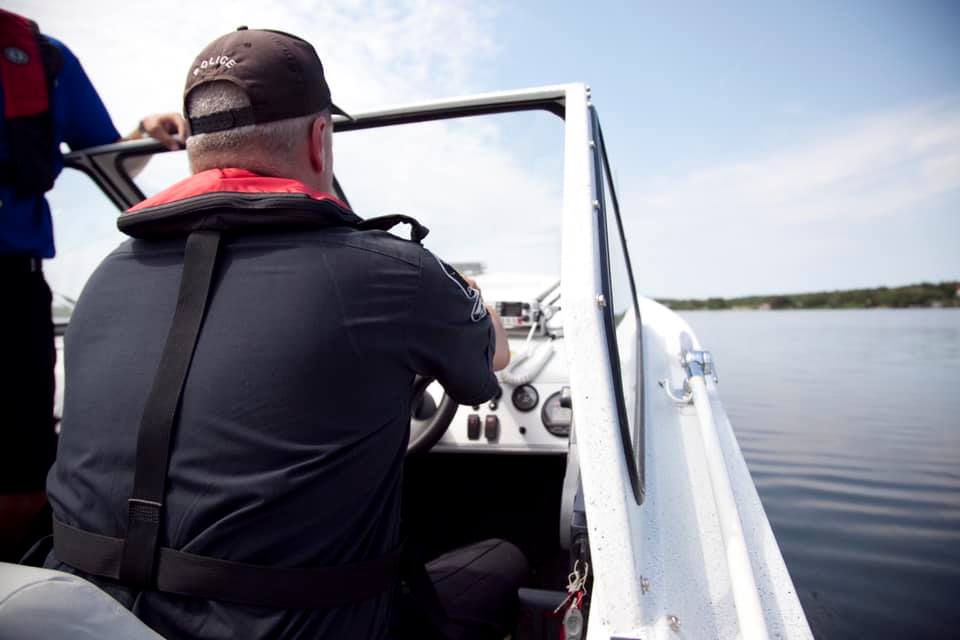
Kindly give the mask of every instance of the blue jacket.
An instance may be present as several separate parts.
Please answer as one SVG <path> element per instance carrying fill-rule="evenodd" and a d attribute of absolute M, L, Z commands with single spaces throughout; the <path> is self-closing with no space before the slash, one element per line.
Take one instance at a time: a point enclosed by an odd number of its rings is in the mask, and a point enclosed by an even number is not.
<path fill-rule="evenodd" d="M 78 60 L 64 44 L 52 38 L 47 38 L 61 51 L 63 64 L 54 84 L 50 104 L 52 113 L 55 146 L 49 149 L 56 174 L 62 170 L 63 164 L 60 146 L 63 142 L 72 150 L 116 142 L 120 136 L 101 100 Z M 0 255 L 29 255 L 42 258 L 52 258 L 55 253 L 52 224 L 49 207 L 43 195 L 17 194 L 11 185 L 0 182 Z M 0 163 L 17 162 L 16 158 L 10 157 L 5 119 L 0 117 Z M 4 105 L 4 89 L 0 82 L 0 106 Z"/>

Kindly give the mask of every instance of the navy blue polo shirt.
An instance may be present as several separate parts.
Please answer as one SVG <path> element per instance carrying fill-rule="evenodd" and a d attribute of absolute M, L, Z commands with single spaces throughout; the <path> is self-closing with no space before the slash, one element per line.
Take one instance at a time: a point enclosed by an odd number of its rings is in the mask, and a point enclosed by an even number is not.
<path fill-rule="evenodd" d="M 60 49 L 64 65 L 56 79 L 51 98 L 55 146 L 49 150 L 54 162 L 55 173 L 59 173 L 63 166 L 60 144 L 64 141 L 70 149 L 79 149 L 116 142 L 121 138 L 104 105 L 78 60 L 66 46 L 53 38 L 48 39 Z M 27 255 L 51 259 L 55 254 L 52 224 L 48 203 L 42 195 L 32 196 L 17 195 L 12 186 L 0 182 L 0 255 Z M 6 119 L 0 119 L 0 162 L 16 162 L 17 158 L 11 158 L 7 140 Z M 3 87 L 0 83 L 0 109 L 4 103 Z"/>

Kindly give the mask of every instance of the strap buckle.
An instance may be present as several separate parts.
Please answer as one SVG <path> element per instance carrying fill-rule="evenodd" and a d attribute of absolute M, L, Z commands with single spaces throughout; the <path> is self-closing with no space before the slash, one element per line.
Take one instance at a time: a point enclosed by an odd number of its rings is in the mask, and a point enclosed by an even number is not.
<path fill-rule="evenodd" d="M 122 552 L 118 578 L 122 582 L 144 589 L 154 589 L 156 580 L 156 564 L 162 503 L 146 499 L 130 498 L 128 502 L 128 517 L 127 530 Z"/>
<path fill-rule="evenodd" d="M 134 498 L 128 499 L 128 521 L 138 520 L 143 522 L 159 524 L 159 518 L 163 505 L 162 503 L 149 500 Z"/>

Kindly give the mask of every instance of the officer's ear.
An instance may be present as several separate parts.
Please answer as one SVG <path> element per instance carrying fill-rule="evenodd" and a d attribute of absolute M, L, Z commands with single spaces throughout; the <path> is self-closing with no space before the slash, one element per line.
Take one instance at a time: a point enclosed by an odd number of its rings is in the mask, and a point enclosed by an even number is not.
<path fill-rule="evenodd" d="M 312 169 L 317 173 L 321 174 L 328 169 L 327 164 L 331 162 L 332 156 L 330 147 L 332 140 L 332 136 L 329 136 L 330 121 L 326 118 L 319 116 L 313 120 L 310 130 L 309 139 L 309 154 Z"/>

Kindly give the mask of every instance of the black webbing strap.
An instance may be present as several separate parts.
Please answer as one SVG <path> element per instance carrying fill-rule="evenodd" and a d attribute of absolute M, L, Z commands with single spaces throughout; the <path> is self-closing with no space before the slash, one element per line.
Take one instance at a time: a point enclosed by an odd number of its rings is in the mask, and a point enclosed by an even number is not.
<path fill-rule="evenodd" d="M 220 242 L 220 232 L 203 230 L 190 233 L 186 242 L 183 268 L 175 313 L 162 353 L 159 366 L 146 402 L 138 434 L 133 494 L 128 502 L 128 524 L 118 572 L 119 581 L 145 589 L 155 588 L 156 561 L 171 442 L 181 396 L 203 320 Z"/>
<path fill-rule="evenodd" d="M 283 568 L 246 564 L 182 552 L 161 546 L 157 554 L 155 590 L 206 599 L 275 608 L 333 608 L 379 595 L 392 588 L 395 584 L 402 553 L 400 549 L 366 562 L 317 568 Z M 118 578 L 125 545 L 123 539 L 95 534 L 72 527 L 54 519 L 54 551 L 57 559 L 90 574 L 113 579 Z"/>

